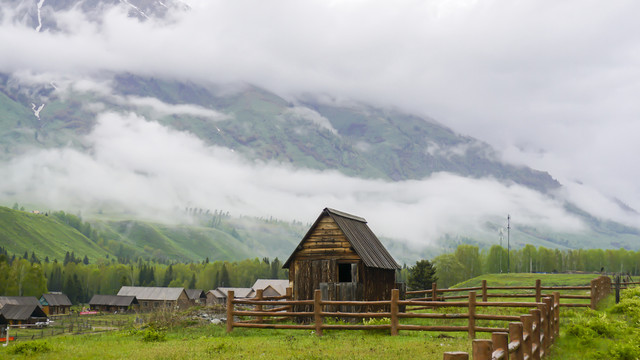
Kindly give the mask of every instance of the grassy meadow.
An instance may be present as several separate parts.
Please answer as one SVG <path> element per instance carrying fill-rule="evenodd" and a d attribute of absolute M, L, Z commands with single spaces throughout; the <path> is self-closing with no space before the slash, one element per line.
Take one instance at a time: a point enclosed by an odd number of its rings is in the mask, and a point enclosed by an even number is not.
<path fill-rule="evenodd" d="M 193 311 L 168 320 L 153 316 L 146 325 L 136 326 L 130 325 L 120 330 L 86 335 L 61 335 L 39 340 L 19 342 L 0 349 L 0 359 L 95 359 L 181 359 L 202 357 L 224 359 L 441 359 L 445 351 L 471 351 L 471 343 L 465 332 L 425 332 L 403 331 L 393 337 L 383 330 L 325 330 L 322 337 L 318 337 L 310 330 L 285 330 L 236 328 L 227 335 L 224 325 L 215 325 L 193 316 Z M 546 359 L 556 360 L 565 359 L 640 359 L 640 290 L 627 290 L 620 305 L 615 305 L 611 296 L 602 302 L 599 310 L 561 308 L 561 335 Z M 542 285 L 585 285 L 594 275 L 547 275 L 542 278 Z M 532 281 L 528 275 L 487 275 L 489 286 L 501 281 L 513 285 L 530 285 Z M 479 312 L 498 314 L 522 314 L 528 309 L 510 308 L 478 308 Z M 431 324 L 465 325 L 466 320 L 441 320 L 409 319 L 402 322 L 415 324 L 427 321 Z M 476 325 L 506 327 L 506 322 L 494 321 Z M 465 313 L 465 308 L 445 308 L 438 312 Z M 479 333 L 478 338 L 488 338 L 489 334 Z M 467 283 L 459 286 L 474 286 Z M 533 281 L 540 275 L 534 274 Z"/>

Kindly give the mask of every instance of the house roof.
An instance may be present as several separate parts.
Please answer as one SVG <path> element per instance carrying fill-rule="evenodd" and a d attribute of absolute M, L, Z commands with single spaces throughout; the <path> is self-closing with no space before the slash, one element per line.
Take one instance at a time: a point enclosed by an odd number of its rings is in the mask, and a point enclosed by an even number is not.
<path fill-rule="evenodd" d="M 33 304 L 22 305 L 10 304 L 6 304 L 0 312 L 7 320 L 27 320 L 33 317 L 40 318 L 47 318 L 47 316 L 39 305 Z"/>
<path fill-rule="evenodd" d="M 43 306 L 71 306 L 72 304 L 67 295 L 60 293 L 50 293 L 48 294 L 43 294 L 40 300 L 40 304 Z"/>
<path fill-rule="evenodd" d="M 217 289 L 208 291 L 218 298 L 226 298 L 229 291 L 234 291 L 234 298 L 246 298 L 250 296 L 254 289 L 248 288 L 242 288 L 222 287 L 218 287 Z"/>
<path fill-rule="evenodd" d="M 185 290 L 181 286 L 180 288 L 174 287 L 146 287 L 126 286 L 122 286 L 117 295 L 124 296 L 135 296 L 139 300 L 164 301 L 176 301 Z"/>
<path fill-rule="evenodd" d="M 91 305 L 114 306 L 127 307 L 133 304 L 138 304 L 137 298 L 134 296 L 107 295 L 94 295 L 89 302 L 90 306 Z"/>
<path fill-rule="evenodd" d="M 0 309 L 8 304 L 19 305 L 36 305 L 40 306 L 40 302 L 36 297 L 32 296 L 0 296 Z"/>
<path fill-rule="evenodd" d="M 289 280 L 285 279 L 258 279 L 251 288 L 255 291 L 260 289 L 264 290 L 269 286 L 273 288 L 277 292 L 281 295 L 286 295 L 286 289 L 289 285 Z"/>
<path fill-rule="evenodd" d="M 199 289 L 185 289 L 186 292 L 189 299 L 194 300 L 196 300 L 200 298 L 206 298 L 206 295 L 203 290 Z"/>
<path fill-rule="evenodd" d="M 400 267 L 368 226 L 366 219 L 330 208 L 325 208 L 286 262 L 282 268 L 289 268 L 290 264 L 293 259 L 296 252 L 302 248 L 302 245 L 313 232 L 321 219 L 328 216 L 335 221 L 339 228 L 344 234 L 356 253 L 362 260 L 365 266 L 374 268 L 391 269 L 399 269 Z"/>

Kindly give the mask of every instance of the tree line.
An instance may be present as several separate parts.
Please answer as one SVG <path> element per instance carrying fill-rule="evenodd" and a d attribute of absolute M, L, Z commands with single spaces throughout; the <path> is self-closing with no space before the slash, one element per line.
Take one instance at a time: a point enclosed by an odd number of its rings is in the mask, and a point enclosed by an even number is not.
<path fill-rule="evenodd" d="M 431 262 L 435 268 L 435 276 L 438 280 L 438 287 L 447 287 L 480 275 L 490 273 L 545 273 L 588 272 L 623 273 L 635 276 L 640 274 L 640 251 L 622 249 L 550 249 L 541 246 L 537 248 L 532 245 L 527 245 L 519 249 L 512 249 L 508 252 L 506 248 L 496 245 L 481 250 L 478 246 L 461 244 L 451 253 L 442 254 L 434 258 Z M 416 265 L 409 268 L 405 265 L 400 274 L 400 280 L 407 282 L 412 272 L 417 270 Z"/>
<path fill-rule="evenodd" d="M 201 262 L 187 263 L 176 262 L 167 264 L 139 259 L 128 264 L 119 263 L 114 259 L 102 259 L 92 263 L 69 254 L 64 262 L 40 260 L 34 255 L 18 257 L 9 255 L 4 248 L 0 249 L 0 296 L 34 296 L 39 297 L 44 293 L 58 291 L 65 293 L 73 303 L 87 303 L 94 294 L 116 294 L 122 286 L 160 286 L 194 288 L 206 291 L 220 287 L 250 287 L 258 278 L 288 278 L 288 272 L 282 268 L 282 263 L 278 258 L 248 259 L 236 262 L 219 261 L 209 262 L 208 259 Z"/>

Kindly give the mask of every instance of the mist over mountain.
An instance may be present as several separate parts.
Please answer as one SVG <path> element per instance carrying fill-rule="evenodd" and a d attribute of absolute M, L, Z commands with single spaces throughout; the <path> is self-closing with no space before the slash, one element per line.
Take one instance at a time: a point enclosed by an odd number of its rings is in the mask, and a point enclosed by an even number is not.
<path fill-rule="evenodd" d="M 265 217 L 306 223 L 314 220 L 321 209 L 328 206 L 365 217 L 374 231 L 403 259 L 410 259 L 413 249 L 448 247 L 463 242 L 494 245 L 509 213 L 513 220 L 513 245 L 533 244 L 561 248 L 602 247 L 640 248 L 636 195 L 604 191 L 571 176 L 590 172 L 564 173 L 573 166 L 545 168 L 546 149 L 536 158 L 529 142 L 498 149 L 492 134 L 479 138 L 460 132 L 466 128 L 479 135 L 478 128 L 461 126 L 462 111 L 442 112 L 457 105 L 439 102 L 449 91 L 446 85 L 439 94 L 424 90 L 425 78 L 410 87 L 405 69 L 413 69 L 409 62 L 398 75 L 397 92 L 387 86 L 390 72 L 373 78 L 375 85 L 359 75 L 361 71 L 372 75 L 381 64 L 363 61 L 353 68 L 331 59 L 318 63 L 313 49 L 302 46 L 296 55 L 273 41 L 274 31 L 249 24 L 264 9 L 256 4 L 234 7 L 217 2 L 141 1 L 4 1 L 0 21 L 10 51 L 0 62 L 0 203 L 7 205 L 17 202 L 31 207 L 83 212 L 84 218 L 121 220 L 128 218 L 171 224 L 190 223 L 184 208 L 223 209 L 236 216 Z M 331 50 L 352 43 L 327 44 L 321 35 L 309 31 L 310 40 Z M 545 122 L 539 118 L 523 133 L 540 138 Z M 492 112 L 508 117 L 509 110 L 479 107 L 478 122 Z M 248 35 L 240 35 L 238 24 L 219 18 L 216 11 L 239 18 Z M 292 7 L 303 19 L 309 10 L 290 3 L 276 3 L 274 7 Z M 461 107 L 478 104 L 471 96 L 454 102 Z M 253 40 L 258 28 L 264 31 L 261 43 Z M 334 14 L 314 3 L 324 18 Z M 274 53 L 287 57 L 280 63 L 271 60 Z M 369 44 L 369 37 L 348 33 Z M 626 182 L 616 188 L 627 189 Z"/>

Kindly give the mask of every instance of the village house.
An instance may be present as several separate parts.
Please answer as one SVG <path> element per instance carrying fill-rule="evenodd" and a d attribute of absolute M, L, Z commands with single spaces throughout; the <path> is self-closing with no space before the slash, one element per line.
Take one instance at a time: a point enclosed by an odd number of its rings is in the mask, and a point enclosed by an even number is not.
<path fill-rule="evenodd" d="M 253 291 L 250 295 L 250 297 L 255 297 L 255 293 L 258 289 L 263 290 L 263 297 L 269 297 L 282 296 L 286 295 L 286 290 L 290 284 L 288 279 L 257 279 L 252 288 Z"/>
<path fill-rule="evenodd" d="M 189 307 L 191 303 L 184 288 L 170 287 L 148 287 L 122 286 L 117 295 L 122 296 L 136 296 L 141 311 L 145 311 L 162 308 L 183 309 Z"/>
<path fill-rule="evenodd" d="M 187 296 L 192 303 L 192 305 L 205 305 L 207 297 L 204 291 L 200 289 L 186 289 Z"/>
<path fill-rule="evenodd" d="M 41 322 L 46 322 L 48 319 L 47 315 L 38 304 L 6 304 L 0 309 L 0 313 L 5 320 L 9 325 L 32 325 Z"/>
<path fill-rule="evenodd" d="M 121 313 L 125 313 L 137 309 L 139 302 L 135 296 L 104 295 L 97 295 L 99 294 L 93 296 L 89 302 L 90 310 L 96 311 L 113 313 L 116 312 Z"/>
<path fill-rule="evenodd" d="M 400 267 L 368 226 L 366 219 L 329 208 L 325 208 L 282 267 L 289 269 L 289 279 L 293 289 L 294 300 L 312 300 L 314 291 L 320 289 L 325 300 L 361 300 L 370 301 L 390 299 L 392 289 L 396 288 L 396 272 Z"/>
<path fill-rule="evenodd" d="M 57 292 L 53 293 L 43 294 L 39 300 L 40 305 L 42 306 L 43 310 L 48 316 L 57 315 L 66 315 L 70 314 L 70 309 L 72 304 L 67 295 Z"/>
<path fill-rule="evenodd" d="M 250 298 L 252 293 L 253 293 L 253 289 L 249 288 L 236 288 L 224 287 L 220 287 L 209 291 L 206 295 L 206 305 L 226 304 L 227 295 L 229 291 L 234 291 L 234 299 L 241 299 Z"/>

